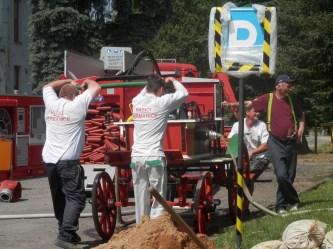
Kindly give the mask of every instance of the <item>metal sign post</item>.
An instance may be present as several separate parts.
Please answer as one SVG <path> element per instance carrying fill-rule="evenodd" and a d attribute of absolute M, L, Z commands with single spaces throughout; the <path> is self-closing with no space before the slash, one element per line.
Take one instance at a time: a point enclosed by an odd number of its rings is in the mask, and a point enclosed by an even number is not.
<path fill-rule="evenodd" d="M 238 142 L 237 182 L 236 235 L 237 249 L 241 248 L 243 228 L 243 210 L 244 198 L 243 187 L 244 183 L 243 172 L 243 154 L 244 118 L 244 78 L 250 75 L 270 74 L 274 74 L 276 53 L 276 42 L 277 38 L 276 31 L 276 12 L 275 7 L 267 7 L 256 4 L 251 7 L 242 7 L 238 8 L 235 4 L 229 2 L 221 7 L 213 7 L 210 14 L 208 39 L 209 63 L 211 72 L 216 73 L 223 72 L 234 77 L 239 78 L 239 119 Z"/>
<path fill-rule="evenodd" d="M 238 151 L 237 168 L 238 166 L 237 175 L 237 200 L 236 204 L 237 208 L 236 213 L 236 241 L 237 249 L 241 249 L 242 236 L 244 228 L 243 221 L 243 215 L 244 199 L 243 186 L 244 182 L 243 173 L 243 164 L 242 160 L 243 156 L 243 147 L 244 125 L 243 119 L 244 115 L 244 82 L 243 78 L 239 78 L 239 124 L 238 135 L 239 133 L 238 140 Z"/>

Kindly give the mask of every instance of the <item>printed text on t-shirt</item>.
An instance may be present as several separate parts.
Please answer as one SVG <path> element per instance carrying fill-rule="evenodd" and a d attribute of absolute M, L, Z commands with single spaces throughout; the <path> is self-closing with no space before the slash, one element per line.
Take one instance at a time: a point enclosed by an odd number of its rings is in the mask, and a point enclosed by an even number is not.
<path fill-rule="evenodd" d="M 70 117 L 66 115 L 65 116 L 63 112 L 52 111 L 50 111 L 47 113 L 46 120 L 49 121 L 70 121 Z"/>
<path fill-rule="evenodd" d="M 152 108 L 146 107 L 136 107 L 133 114 L 133 118 L 136 119 L 151 119 L 156 117 L 156 115 L 157 114 L 153 113 Z"/>

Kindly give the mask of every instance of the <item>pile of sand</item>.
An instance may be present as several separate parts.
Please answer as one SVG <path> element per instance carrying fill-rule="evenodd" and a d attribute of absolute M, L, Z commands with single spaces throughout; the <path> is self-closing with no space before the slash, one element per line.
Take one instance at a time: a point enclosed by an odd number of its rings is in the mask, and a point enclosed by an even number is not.
<path fill-rule="evenodd" d="M 166 249 L 200 249 L 189 237 L 186 233 L 179 231 L 170 218 L 169 214 L 165 214 L 156 219 L 149 219 L 148 217 L 144 217 L 142 223 L 135 227 L 124 230 L 114 235 L 109 242 L 98 246 L 96 249 Z M 201 240 L 207 247 L 207 249 L 216 249 L 214 243 L 208 239 L 207 235 L 198 234 L 198 236 Z"/>

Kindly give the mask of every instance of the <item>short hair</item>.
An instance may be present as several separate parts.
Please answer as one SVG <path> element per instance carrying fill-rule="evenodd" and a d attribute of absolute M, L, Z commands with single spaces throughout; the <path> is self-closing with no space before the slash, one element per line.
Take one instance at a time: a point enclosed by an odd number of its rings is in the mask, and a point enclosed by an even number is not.
<path fill-rule="evenodd" d="M 253 105 L 245 105 L 244 110 L 245 108 L 245 113 L 250 112 L 252 109 L 253 107 L 254 109 Z"/>
<path fill-rule="evenodd" d="M 165 87 L 165 83 L 164 81 L 159 75 L 155 74 L 153 75 L 148 76 L 147 81 L 147 83 L 146 88 L 147 92 L 156 94 L 162 86 L 163 88 Z"/>
<path fill-rule="evenodd" d="M 68 83 L 64 85 L 63 85 L 60 90 L 59 93 L 59 97 L 64 97 L 73 98 L 79 94 L 77 93 L 79 93 L 77 88 L 73 84 Z"/>

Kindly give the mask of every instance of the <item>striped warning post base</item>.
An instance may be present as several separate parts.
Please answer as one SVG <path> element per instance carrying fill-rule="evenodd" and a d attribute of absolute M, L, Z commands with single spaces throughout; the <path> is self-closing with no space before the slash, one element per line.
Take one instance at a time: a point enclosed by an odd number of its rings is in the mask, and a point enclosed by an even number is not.
<path fill-rule="evenodd" d="M 244 229 L 243 217 L 244 199 L 243 187 L 244 183 L 244 179 L 242 175 L 243 174 L 238 171 L 237 172 L 237 200 L 236 205 L 237 203 L 236 218 L 236 226 L 237 248 L 240 248 L 243 233 Z"/>

